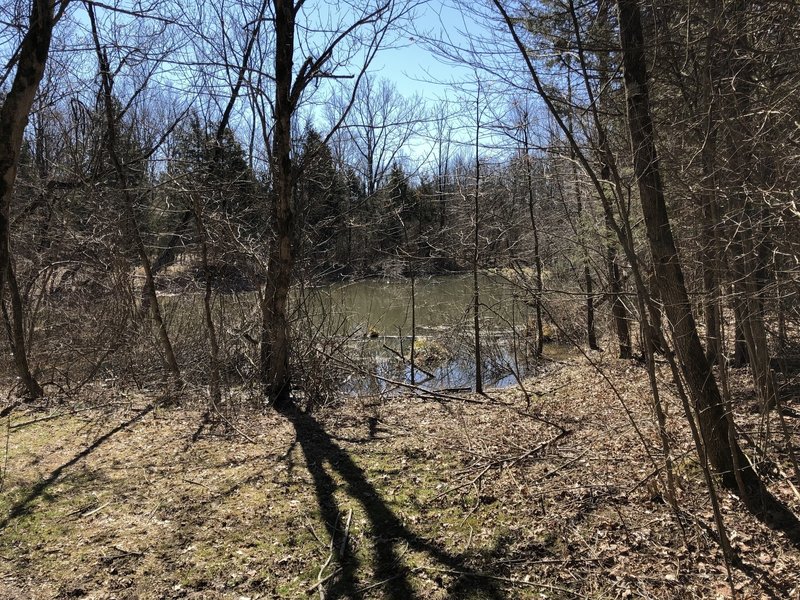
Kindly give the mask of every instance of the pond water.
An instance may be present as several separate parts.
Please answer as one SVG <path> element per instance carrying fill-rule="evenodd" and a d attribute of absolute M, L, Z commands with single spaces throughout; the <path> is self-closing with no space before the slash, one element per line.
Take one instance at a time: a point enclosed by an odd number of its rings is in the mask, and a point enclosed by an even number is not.
<path fill-rule="evenodd" d="M 429 389 L 474 389 L 475 377 L 472 275 L 422 277 L 415 281 L 415 370 L 413 382 L 411 373 L 412 293 L 411 280 L 371 280 L 337 283 L 306 290 L 309 318 L 327 334 L 341 337 L 349 359 L 379 377 L 353 376 L 345 384 L 345 389 L 353 393 L 386 391 L 393 386 L 385 380 L 399 381 Z M 532 310 L 525 301 L 525 292 L 499 276 L 482 274 L 479 279 L 481 307 L 482 358 L 484 386 L 500 387 L 514 384 L 532 368 L 529 345 L 533 340 L 526 336 Z"/>

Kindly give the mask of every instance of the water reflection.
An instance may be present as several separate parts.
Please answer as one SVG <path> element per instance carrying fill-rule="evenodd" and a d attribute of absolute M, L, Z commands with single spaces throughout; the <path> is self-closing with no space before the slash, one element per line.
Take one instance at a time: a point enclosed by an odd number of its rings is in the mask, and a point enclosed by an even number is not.
<path fill-rule="evenodd" d="M 353 393 L 385 392 L 395 387 L 390 380 L 434 390 L 453 389 L 474 389 L 475 371 L 472 314 L 472 281 L 470 276 L 440 276 L 416 280 L 413 308 L 415 324 L 415 365 L 413 381 L 411 372 L 412 296 L 410 280 L 389 281 L 373 280 L 334 284 L 317 288 L 307 293 L 310 319 L 330 334 L 347 337 L 346 347 L 349 359 L 379 377 L 351 376 L 344 384 L 344 390 Z M 529 344 L 533 342 L 527 336 L 531 311 L 520 290 L 499 276 L 482 275 L 480 279 L 481 318 L 484 385 L 500 387 L 512 385 L 532 368 Z"/>

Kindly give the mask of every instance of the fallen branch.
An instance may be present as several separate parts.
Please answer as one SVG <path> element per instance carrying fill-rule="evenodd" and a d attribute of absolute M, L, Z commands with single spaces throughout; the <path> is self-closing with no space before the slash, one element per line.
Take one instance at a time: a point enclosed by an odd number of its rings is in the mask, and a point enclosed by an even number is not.
<path fill-rule="evenodd" d="M 427 389 L 414 385 L 384 377 L 371 372 L 347 361 L 342 360 L 322 350 L 317 350 L 325 357 L 341 365 L 359 372 L 363 375 L 376 378 L 376 379 L 385 383 L 406 389 L 412 390 L 418 394 L 431 396 L 438 399 L 464 402 L 483 405 L 490 404 L 486 402 L 466 397 L 454 396 Z"/>
<path fill-rule="evenodd" d="M 325 596 L 324 584 L 326 583 L 340 572 L 342 568 L 338 567 L 329 574 L 323 577 L 323 574 L 330 564 L 335 554 L 337 554 L 335 546 L 335 533 L 336 529 L 334 526 L 334 531 L 331 537 L 328 556 L 326 560 L 320 568 L 316 582 L 305 591 L 310 594 L 319 589 L 320 600 L 324 600 Z M 344 534 L 339 546 L 338 555 L 340 559 L 344 556 L 347 545 L 353 512 L 351 508 L 348 512 L 345 522 Z M 338 513 L 335 525 L 338 525 L 339 519 Z"/>
<path fill-rule="evenodd" d="M 55 419 L 62 417 L 74 415 L 82 412 L 93 411 L 112 406 L 127 406 L 127 404 L 116 402 L 112 402 L 97 406 L 92 406 L 79 409 L 70 410 L 65 412 L 56 413 L 49 415 L 33 419 L 19 423 L 14 423 L 10 425 L 10 430 L 16 430 L 31 425 Z M 2 413 L 0 417 L 4 416 Z"/>
<path fill-rule="evenodd" d="M 353 512 L 351 508 L 348 512 L 344 533 L 340 546 L 339 556 L 341 557 L 345 555 L 345 552 L 349 536 L 349 534 L 352 518 Z"/>
<path fill-rule="evenodd" d="M 434 497 L 430 502 L 433 502 L 451 493 L 472 485 L 478 482 L 487 472 L 493 468 L 498 467 L 502 469 L 510 467 L 527 458 L 535 454 L 569 434 L 571 430 L 564 430 L 555 436 L 533 448 L 530 449 L 515 457 L 505 457 L 489 461 L 475 477 L 468 481 L 448 489 Z"/>
<path fill-rule="evenodd" d="M 95 514 L 99 512 L 103 509 L 111 504 L 111 501 L 109 501 L 92 510 L 88 512 L 80 514 L 81 518 L 85 518 Z"/>

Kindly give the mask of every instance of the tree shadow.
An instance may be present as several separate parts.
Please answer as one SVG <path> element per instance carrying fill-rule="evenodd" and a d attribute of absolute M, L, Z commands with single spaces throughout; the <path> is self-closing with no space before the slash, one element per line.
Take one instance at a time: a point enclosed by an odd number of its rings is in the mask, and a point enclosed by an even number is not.
<path fill-rule="evenodd" d="M 406 546 L 412 550 L 422 552 L 441 565 L 440 570 L 459 577 L 449 591 L 449 597 L 462 599 L 473 597 L 501 600 L 507 597 L 496 581 L 466 565 L 466 557 L 451 554 L 432 541 L 422 538 L 408 529 L 384 501 L 376 488 L 369 481 L 366 474 L 310 414 L 291 405 L 277 409 L 294 425 L 298 442 L 304 453 L 307 468 L 312 477 L 321 514 L 331 539 L 340 539 L 338 524 L 341 512 L 334 495 L 337 485 L 332 474 L 338 474 L 344 481 L 346 493 L 361 504 L 369 522 L 374 553 L 375 580 L 371 588 L 382 587 L 387 597 L 393 600 L 406 600 L 416 597 L 409 576 L 413 571 L 403 564 L 398 547 Z M 365 588 L 358 589 L 356 574 L 359 564 L 358 557 L 344 544 L 339 559 L 340 573 L 331 582 L 327 592 L 328 598 L 360 597 Z"/>
<path fill-rule="evenodd" d="M 800 549 L 800 519 L 784 502 L 774 495 L 762 484 L 756 492 L 752 493 L 752 497 L 743 498 L 744 503 L 755 517 L 770 529 L 783 533 L 787 541 L 793 545 L 796 549 Z"/>
<path fill-rule="evenodd" d="M 139 421 L 155 409 L 155 404 L 151 403 L 133 416 L 97 438 L 88 446 L 68 461 L 58 467 L 45 479 L 40 480 L 31 490 L 28 494 L 13 506 L 6 517 L 0 523 L 0 530 L 4 529 L 14 520 L 24 515 L 30 510 L 31 504 L 45 493 L 48 488 L 59 480 L 63 472 L 91 454 L 106 442 L 110 438 Z"/>

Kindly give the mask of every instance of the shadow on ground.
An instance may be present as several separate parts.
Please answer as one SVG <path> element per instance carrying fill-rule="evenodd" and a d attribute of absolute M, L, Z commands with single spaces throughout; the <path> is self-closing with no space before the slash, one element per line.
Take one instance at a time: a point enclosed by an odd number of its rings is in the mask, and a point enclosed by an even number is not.
<path fill-rule="evenodd" d="M 369 523 L 370 535 L 373 545 L 375 580 L 370 584 L 359 586 L 356 575 L 360 560 L 345 543 L 339 557 L 340 573 L 328 583 L 326 598 L 360 597 L 366 589 L 382 588 L 386 597 L 395 600 L 415 599 L 416 595 L 410 577 L 414 571 L 404 564 L 398 548 L 406 547 L 411 550 L 425 553 L 436 565 L 441 572 L 455 576 L 456 580 L 448 591 L 448 597 L 456 599 L 479 598 L 504 600 L 507 596 L 494 579 L 469 567 L 465 556 L 451 554 L 432 541 L 422 538 L 408 529 L 386 503 L 364 472 L 311 415 L 292 405 L 279 410 L 293 425 L 315 487 L 315 491 L 321 514 L 331 539 L 341 539 L 338 524 L 341 513 L 334 494 L 337 487 L 333 474 L 340 476 L 344 482 L 344 491 L 362 506 Z"/>
<path fill-rule="evenodd" d="M 69 460 L 53 470 L 47 478 L 41 480 L 18 502 L 12 506 L 8 514 L 0 523 L 0 531 L 4 530 L 14 520 L 24 515 L 30 510 L 31 506 L 39 497 L 43 496 L 52 485 L 57 482 L 65 471 L 90 455 L 115 435 L 138 422 L 155 409 L 155 404 L 150 404 L 144 408 L 140 410 L 129 419 L 121 423 L 96 439 L 88 446 Z"/>

